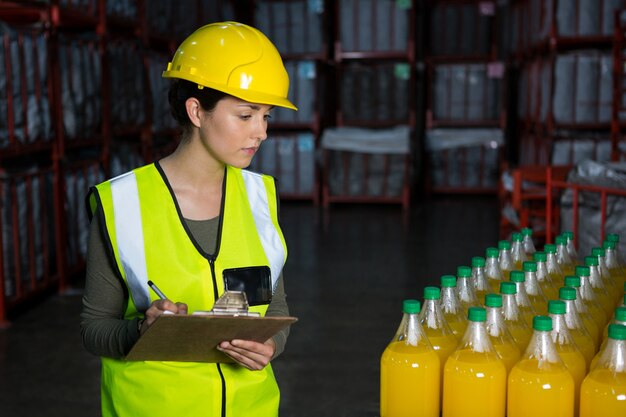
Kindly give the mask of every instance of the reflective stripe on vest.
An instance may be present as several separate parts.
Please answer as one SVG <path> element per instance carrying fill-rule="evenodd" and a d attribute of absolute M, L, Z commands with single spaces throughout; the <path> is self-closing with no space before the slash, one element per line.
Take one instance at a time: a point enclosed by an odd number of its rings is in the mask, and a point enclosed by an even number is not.
<path fill-rule="evenodd" d="M 130 172 L 110 180 L 114 212 L 124 214 L 115 216 L 115 230 L 120 260 L 126 274 L 126 280 L 134 302 L 138 311 L 145 311 L 151 303 L 150 299 L 144 243 L 139 197 L 134 172 Z M 266 188 L 261 175 L 241 170 L 248 198 L 258 234 L 270 266 L 273 292 L 276 288 L 276 284 L 286 258 L 285 248 L 276 226 L 272 221 Z"/>

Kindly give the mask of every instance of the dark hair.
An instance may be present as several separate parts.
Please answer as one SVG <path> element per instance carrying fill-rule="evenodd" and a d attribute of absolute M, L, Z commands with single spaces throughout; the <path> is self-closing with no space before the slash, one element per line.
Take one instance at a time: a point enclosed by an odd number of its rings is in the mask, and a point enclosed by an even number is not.
<path fill-rule="evenodd" d="M 188 132 L 191 126 L 191 122 L 187 114 L 185 102 L 189 98 L 193 97 L 198 99 L 202 107 L 206 111 L 211 112 L 220 100 L 229 94 L 210 88 L 205 87 L 200 89 L 196 83 L 181 79 L 174 79 L 169 89 L 168 98 L 171 114 L 183 130 L 183 136 Z"/>

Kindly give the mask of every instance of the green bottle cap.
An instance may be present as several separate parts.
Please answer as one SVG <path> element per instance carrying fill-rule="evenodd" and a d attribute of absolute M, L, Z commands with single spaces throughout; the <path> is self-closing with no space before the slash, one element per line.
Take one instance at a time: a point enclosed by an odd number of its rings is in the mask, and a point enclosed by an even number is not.
<path fill-rule="evenodd" d="M 440 297 L 440 289 L 434 286 L 424 287 L 424 299 L 427 300 L 438 300 Z"/>
<path fill-rule="evenodd" d="M 561 287 L 559 290 L 559 298 L 562 300 L 576 300 L 576 292 L 575 288 L 571 287 Z"/>
<path fill-rule="evenodd" d="M 605 251 L 603 248 L 599 247 L 594 247 L 592 250 L 592 255 L 598 257 L 605 257 Z"/>
<path fill-rule="evenodd" d="M 619 243 L 620 238 L 619 234 L 613 233 L 609 234 L 607 234 L 606 239 L 607 240 L 612 242 Z"/>
<path fill-rule="evenodd" d="M 547 260 L 547 255 L 545 252 L 541 251 L 538 251 L 533 254 L 533 260 L 536 262 L 546 262 Z"/>
<path fill-rule="evenodd" d="M 580 276 L 566 276 L 564 280 L 564 285 L 567 287 L 573 287 L 577 288 L 581 286 L 581 283 Z"/>
<path fill-rule="evenodd" d="M 484 267 L 485 265 L 485 258 L 478 256 L 472 258 L 472 267 Z"/>
<path fill-rule="evenodd" d="M 573 240 L 574 238 L 574 233 L 571 231 L 566 231 L 562 233 L 562 236 L 569 240 Z"/>
<path fill-rule="evenodd" d="M 567 243 L 567 239 L 565 236 L 561 235 L 560 235 L 555 238 L 555 243 L 557 246 L 560 245 L 566 245 Z"/>
<path fill-rule="evenodd" d="M 599 264 L 599 262 L 597 256 L 587 256 L 583 259 L 585 260 L 585 265 L 589 267 L 592 266 L 598 266 Z"/>
<path fill-rule="evenodd" d="M 511 239 L 513 241 L 521 241 L 523 240 L 523 236 L 522 234 L 518 232 L 514 232 L 513 234 L 512 232 Z"/>
<path fill-rule="evenodd" d="M 603 243 L 603 247 L 605 250 L 608 249 L 615 249 L 616 245 L 615 242 L 610 242 L 612 241 L 605 240 Z"/>
<path fill-rule="evenodd" d="M 547 253 L 556 253 L 556 245 L 554 244 L 545 244 L 544 247 L 544 251 Z"/>
<path fill-rule="evenodd" d="M 515 270 L 514 270 L 510 272 L 510 281 L 513 282 L 525 282 L 525 278 L 524 273 L 523 271 Z"/>
<path fill-rule="evenodd" d="M 590 270 L 589 266 L 584 266 L 578 265 L 580 266 L 576 266 L 575 270 L 575 274 L 581 277 L 588 277 L 590 274 Z"/>
<path fill-rule="evenodd" d="M 456 287 L 456 277 L 453 275 L 445 275 L 441 276 L 440 281 L 441 287 Z"/>
<path fill-rule="evenodd" d="M 499 294 L 497 294 L 490 293 L 485 295 L 485 306 L 488 307 L 502 307 L 502 296 Z"/>
<path fill-rule="evenodd" d="M 550 300 L 548 303 L 548 313 L 551 314 L 565 314 L 566 312 L 566 303 L 560 300 Z"/>
<path fill-rule="evenodd" d="M 488 247 L 486 250 L 486 257 L 489 258 L 496 258 L 499 256 L 499 252 L 498 248 L 492 247 Z"/>
<path fill-rule="evenodd" d="M 532 261 L 526 261 L 524 262 L 523 263 L 523 271 L 528 272 L 536 272 L 537 270 L 537 266 L 536 262 Z"/>
<path fill-rule="evenodd" d="M 499 250 L 509 250 L 511 247 L 510 242 L 506 240 L 502 240 L 498 242 L 498 246 Z"/>
<path fill-rule="evenodd" d="M 472 276 L 472 272 L 470 267 L 466 266 L 460 266 L 458 267 L 457 268 L 457 277 L 460 278 L 468 278 Z"/>
<path fill-rule="evenodd" d="M 619 321 L 624 322 L 626 321 L 626 307 L 622 307 L 624 306 L 620 307 L 617 307 L 615 310 L 615 320 Z"/>
<path fill-rule="evenodd" d="M 608 329 L 608 337 L 615 340 L 626 340 L 626 326 L 618 324 L 609 324 Z"/>
<path fill-rule="evenodd" d="M 553 326 L 552 325 L 552 318 L 548 316 L 547 316 L 538 315 L 533 317 L 533 329 L 539 331 L 552 331 Z"/>
<path fill-rule="evenodd" d="M 403 313 L 408 314 L 417 314 L 420 312 L 421 306 L 419 301 L 417 300 L 412 299 L 408 299 L 403 301 Z"/>
<path fill-rule="evenodd" d="M 515 294 L 517 293 L 517 289 L 515 283 L 511 282 L 501 282 L 500 285 L 500 293 L 503 294 Z"/>
<path fill-rule="evenodd" d="M 486 321 L 486 312 L 485 308 L 481 307 L 470 307 L 468 310 L 468 317 L 469 321 L 478 322 L 482 322 Z"/>
<path fill-rule="evenodd" d="M 532 232 L 533 233 L 531 228 L 526 227 L 521 229 L 521 232 L 523 236 L 532 236 Z"/>

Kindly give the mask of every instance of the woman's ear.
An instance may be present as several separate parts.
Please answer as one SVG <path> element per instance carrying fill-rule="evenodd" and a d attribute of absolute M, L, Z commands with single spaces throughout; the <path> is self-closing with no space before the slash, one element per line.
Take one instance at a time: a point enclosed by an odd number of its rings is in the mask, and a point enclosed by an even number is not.
<path fill-rule="evenodd" d="M 196 127 L 200 127 L 201 121 L 201 116 L 202 108 L 198 99 L 194 97 L 191 97 L 186 100 L 185 105 L 187 114 L 192 124 Z"/>

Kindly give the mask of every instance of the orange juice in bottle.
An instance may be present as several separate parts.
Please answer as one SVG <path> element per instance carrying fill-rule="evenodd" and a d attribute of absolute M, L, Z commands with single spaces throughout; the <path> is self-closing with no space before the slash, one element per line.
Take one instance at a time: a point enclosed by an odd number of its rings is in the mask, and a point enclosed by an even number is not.
<path fill-rule="evenodd" d="M 536 274 L 538 283 L 547 299 L 558 299 L 558 288 L 554 280 L 562 278 L 548 272 L 547 263 L 547 256 L 545 252 L 541 251 L 534 252 L 533 259 L 537 266 Z M 560 287 L 560 283 L 557 285 Z"/>
<path fill-rule="evenodd" d="M 476 297 L 480 301 L 484 300 L 486 294 L 492 291 L 485 272 L 485 267 L 486 259 L 480 256 L 472 257 L 472 283 Z"/>
<path fill-rule="evenodd" d="M 574 409 L 575 415 L 578 415 L 580 386 L 586 374 L 586 361 L 575 342 L 568 329 L 565 320 L 566 306 L 565 302 L 558 300 L 550 300 L 548 308 L 549 314 L 552 319 L 553 327 L 551 334 L 552 340 L 559 355 L 574 379 L 574 388 L 575 396 Z"/>
<path fill-rule="evenodd" d="M 476 296 L 472 281 L 472 269 L 468 266 L 459 266 L 457 269 L 457 292 L 462 309 L 463 307 L 464 314 L 467 318 L 469 307 L 476 306 L 481 306 L 481 303 Z"/>
<path fill-rule="evenodd" d="M 626 306 L 622 306 L 615 309 L 615 313 L 613 319 L 609 322 L 605 328 L 601 345 L 596 355 L 593 359 L 591 363 L 591 369 L 593 369 L 595 364 L 601 355 L 606 346 L 608 339 L 608 329 L 611 324 L 615 324 L 622 325 L 626 326 Z"/>
<path fill-rule="evenodd" d="M 601 247 L 593 247 L 592 250 L 592 255 L 598 259 L 598 268 L 600 272 L 600 275 L 607 289 L 611 295 L 614 301 L 619 299 L 622 292 L 621 288 L 617 282 L 612 276 L 608 268 L 606 263 L 605 250 Z"/>
<path fill-rule="evenodd" d="M 527 323 L 531 327 L 533 318 L 536 314 L 535 309 L 530 300 L 526 292 L 525 281 L 525 276 L 523 271 L 515 270 L 510 272 L 510 281 L 516 285 L 516 291 L 515 298 L 517 302 L 519 309 Z"/>
<path fill-rule="evenodd" d="M 524 251 L 523 237 L 522 233 L 514 232 L 511 236 L 511 256 L 513 261 L 514 269 L 517 270 L 521 270 L 522 268 L 523 262 L 527 261 L 527 256 L 525 250 Z"/>
<path fill-rule="evenodd" d="M 468 314 L 469 324 L 460 346 L 449 357 L 444 367 L 443 410 L 442 417 L 505 417 L 506 385 L 506 370 L 505 366 L 492 345 L 485 326 L 486 312 L 483 307 L 471 307 Z"/>
<path fill-rule="evenodd" d="M 556 258 L 562 271 L 565 276 L 574 274 L 575 265 L 574 261 L 570 258 L 569 253 L 567 249 L 567 239 L 564 235 L 560 235 L 555 238 L 556 250 Z"/>
<path fill-rule="evenodd" d="M 521 229 L 521 231 L 523 238 L 523 247 L 528 259 L 532 259 L 533 256 L 536 250 L 532 236 L 533 232 L 531 228 L 526 227 Z"/>
<path fill-rule="evenodd" d="M 577 266 L 575 269 L 575 275 L 580 278 L 580 287 L 579 289 L 581 297 L 588 306 L 594 306 L 597 310 L 597 317 L 602 320 L 598 323 L 601 328 L 603 328 L 610 318 L 612 314 L 612 303 L 608 304 L 608 299 L 604 299 L 594 288 L 591 281 L 591 271 L 589 266 Z M 590 308 L 592 315 L 594 315 L 594 310 Z"/>
<path fill-rule="evenodd" d="M 511 253 L 511 245 L 509 241 L 505 240 L 501 240 L 498 242 L 499 258 L 499 265 L 504 279 L 508 279 L 510 272 L 515 269 L 513 259 Z"/>
<path fill-rule="evenodd" d="M 573 378 L 558 354 L 551 337 L 552 325 L 552 318 L 545 316 L 536 316 L 533 320 L 533 335 L 526 350 L 521 359 L 513 368 L 508 376 L 507 399 L 507 417 L 574 417 L 574 383 Z"/>
<path fill-rule="evenodd" d="M 608 342 L 601 354 L 596 365 L 584 379 L 581 388 L 580 417 L 621 417 L 626 416 L 626 326 L 611 324 L 609 328 Z"/>
<path fill-rule="evenodd" d="M 494 291 L 498 291 L 500 284 L 503 280 L 503 276 L 498 259 L 499 253 L 498 249 L 494 247 L 489 247 L 486 249 L 485 268 L 485 274 L 490 287 Z"/>
<path fill-rule="evenodd" d="M 609 319 L 613 312 L 615 301 L 614 297 L 610 289 L 606 286 L 601 274 L 599 264 L 598 258 L 593 256 L 588 256 L 584 258 L 585 264 L 589 269 L 589 281 L 594 292 L 601 303 Z"/>
<path fill-rule="evenodd" d="M 586 365 L 586 369 L 588 370 L 592 359 L 596 351 L 595 342 L 584 326 L 578 314 L 575 303 L 576 293 L 574 288 L 570 287 L 561 287 L 559 294 L 560 299 L 566 304 L 565 320 L 568 330 L 585 359 Z"/>
<path fill-rule="evenodd" d="M 446 321 L 457 339 L 460 340 L 464 333 L 467 326 L 467 319 L 461 306 L 458 297 L 456 289 L 456 277 L 453 275 L 443 275 L 440 279 L 441 294 L 440 301 L 440 307 Z"/>
<path fill-rule="evenodd" d="M 525 351 L 533 331 L 529 326 L 519 310 L 515 297 L 516 291 L 516 286 L 513 282 L 505 281 L 500 284 L 500 293 L 502 297 L 502 311 L 505 323 L 515 342 L 521 352 Z"/>
<path fill-rule="evenodd" d="M 492 344 L 502 360 L 508 373 L 512 369 L 513 365 L 519 360 L 521 352 L 520 349 L 513 338 L 507 327 L 502 310 L 502 295 L 498 294 L 487 294 L 485 297 L 485 308 L 487 313 L 486 328 Z"/>
<path fill-rule="evenodd" d="M 524 285 L 526 292 L 535 312 L 542 315 L 547 314 L 547 303 L 548 301 L 544 293 L 539 284 L 537 277 L 537 263 L 533 261 L 527 261 L 523 263 L 524 281 Z"/>
<path fill-rule="evenodd" d="M 618 288 L 623 288 L 625 284 L 626 278 L 626 269 L 623 264 L 621 264 L 616 250 L 617 246 L 616 242 L 605 239 L 603 243 L 603 248 L 605 251 L 605 260 L 606 266 L 613 280 L 615 281 Z"/>
<path fill-rule="evenodd" d="M 440 416 L 440 360 L 422 330 L 418 316 L 420 309 L 420 303 L 416 300 L 404 300 L 403 305 L 403 316 L 399 327 L 392 341 L 386 348 L 381 358 L 381 373 L 380 412 L 381 417 L 409 417 L 413 416 L 436 417 Z"/>
<path fill-rule="evenodd" d="M 579 318 L 582 322 L 583 326 L 591 336 L 594 343 L 595 351 L 601 340 L 601 329 L 585 303 L 580 296 L 580 278 L 576 276 L 567 276 L 564 281 L 566 287 L 570 287 L 574 289 L 574 294 L 575 298 L 573 302 L 575 305 L 575 309 Z"/>
<path fill-rule="evenodd" d="M 563 286 L 565 274 L 563 272 L 559 264 L 556 256 L 557 252 L 556 244 L 544 244 L 544 251 L 546 254 L 546 267 L 549 273 L 552 277 L 552 282 L 554 286 L 554 290 L 558 293 L 561 286 Z"/>
<path fill-rule="evenodd" d="M 566 247 L 568 254 L 574 265 L 580 264 L 580 258 L 574 242 L 574 233 L 571 231 L 565 231 L 561 234 L 566 240 Z"/>
<path fill-rule="evenodd" d="M 584 307 L 579 309 L 587 312 L 596 325 L 598 329 L 602 329 L 606 322 L 605 312 L 599 304 L 595 296 L 592 292 L 588 283 L 588 279 L 585 279 L 585 286 L 581 285 L 583 282 L 581 276 L 565 276 L 564 284 L 565 286 L 574 288 L 576 293 L 576 305 L 578 306 L 582 304 Z M 596 338 L 596 347 L 598 342 Z"/>

